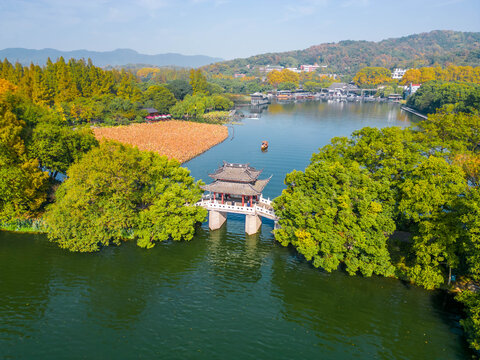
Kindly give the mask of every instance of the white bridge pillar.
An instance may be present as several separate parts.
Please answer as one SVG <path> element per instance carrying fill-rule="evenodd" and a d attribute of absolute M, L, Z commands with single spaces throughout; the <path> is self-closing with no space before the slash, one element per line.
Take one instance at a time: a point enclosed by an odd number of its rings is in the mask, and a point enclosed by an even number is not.
<path fill-rule="evenodd" d="M 247 214 L 246 216 L 245 223 L 245 231 L 248 235 L 252 235 L 258 232 L 262 224 L 262 222 L 260 216 L 256 215 L 251 215 Z"/>
<path fill-rule="evenodd" d="M 225 222 L 227 217 L 227 213 L 213 210 L 209 210 L 209 229 L 212 230 L 216 230 L 220 228 Z"/>

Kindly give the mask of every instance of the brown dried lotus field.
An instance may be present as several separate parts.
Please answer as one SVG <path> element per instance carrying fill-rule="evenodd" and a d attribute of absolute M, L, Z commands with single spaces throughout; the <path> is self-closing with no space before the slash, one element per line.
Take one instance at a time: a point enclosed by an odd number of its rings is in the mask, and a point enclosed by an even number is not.
<path fill-rule="evenodd" d="M 171 159 L 173 158 L 182 163 L 187 161 L 204 152 L 224 140 L 228 137 L 228 130 L 226 126 L 219 125 L 172 120 L 163 122 L 134 124 L 126 126 L 93 128 L 95 136 L 98 140 L 105 138 L 136 146 L 141 150 L 153 151 L 161 155 L 165 155 Z"/>

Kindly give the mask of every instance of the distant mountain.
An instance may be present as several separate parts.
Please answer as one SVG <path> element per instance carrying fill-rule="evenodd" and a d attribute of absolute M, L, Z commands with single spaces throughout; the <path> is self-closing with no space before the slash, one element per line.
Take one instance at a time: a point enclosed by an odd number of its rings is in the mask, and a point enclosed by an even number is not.
<path fill-rule="evenodd" d="M 62 51 L 47 48 L 39 50 L 20 48 L 8 48 L 0 51 L 0 60 L 6 58 L 12 63 L 18 62 L 24 65 L 28 65 L 32 62 L 39 65 L 43 65 L 49 57 L 53 62 L 62 55 L 66 61 L 71 58 L 79 59 L 83 58 L 86 59 L 90 58 L 94 65 L 102 67 L 109 66 L 120 66 L 128 64 L 135 64 L 139 63 L 157 66 L 197 67 L 202 66 L 223 60 L 224 59 L 200 55 L 185 55 L 173 53 L 150 55 L 141 54 L 131 49 L 119 49 L 112 51 L 100 52 L 84 50 Z"/>
<path fill-rule="evenodd" d="M 327 43 L 313 46 L 303 50 L 262 54 L 243 59 L 236 59 L 207 66 L 205 69 L 213 73 L 223 73 L 232 74 L 236 72 L 252 73 L 255 67 L 266 65 L 279 65 L 287 67 L 296 67 L 302 64 L 311 64 L 328 65 L 327 71 L 333 71 L 345 74 L 354 74 L 361 68 L 368 66 L 379 66 L 388 68 L 401 67 L 405 68 L 437 65 L 444 66 L 450 64 L 480 66 L 480 33 L 468 32 L 446 31 L 437 30 L 426 33 L 417 34 L 404 37 L 384 40 L 378 42 L 364 41 L 341 41 L 337 43 Z"/>

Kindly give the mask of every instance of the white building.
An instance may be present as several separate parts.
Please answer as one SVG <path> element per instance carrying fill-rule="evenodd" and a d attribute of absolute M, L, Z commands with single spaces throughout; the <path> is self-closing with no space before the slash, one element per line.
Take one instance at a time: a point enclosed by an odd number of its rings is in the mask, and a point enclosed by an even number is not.
<path fill-rule="evenodd" d="M 391 77 L 394 79 L 402 79 L 402 78 L 408 69 L 395 68 L 395 69 L 392 73 Z"/>
<path fill-rule="evenodd" d="M 264 69 L 265 72 L 268 73 L 275 70 L 276 71 L 280 71 L 284 69 L 284 67 L 282 66 L 271 65 L 267 65 Z"/>
<path fill-rule="evenodd" d="M 411 83 L 408 85 L 404 86 L 404 88 L 406 96 L 413 94 L 421 87 L 421 84 L 415 84 Z"/>
<path fill-rule="evenodd" d="M 314 65 L 301 65 L 300 69 L 305 72 L 313 72 L 317 70 L 320 66 L 316 64 Z"/>
<path fill-rule="evenodd" d="M 289 70 L 296 73 L 300 73 L 302 71 L 296 68 L 286 68 Z"/>

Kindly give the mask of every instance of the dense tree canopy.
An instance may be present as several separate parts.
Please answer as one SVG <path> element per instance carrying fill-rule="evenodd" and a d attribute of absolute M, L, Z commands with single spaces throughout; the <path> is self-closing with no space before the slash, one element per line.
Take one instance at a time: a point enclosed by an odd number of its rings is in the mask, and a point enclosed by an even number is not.
<path fill-rule="evenodd" d="M 195 70 L 191 68 L 190 73 L 190 82 L 189 82 L 192 88 L 192 94 L 195 95 L 205 95 L 208 93 L 207 88 L 207 80 L 206 78 L 200 69 Z"/>
<path fill-rule="evenodd" d="M 218 75 L 220 76 L 213 76 L 209 81 L 222 87 L 225 91 L 229 93 L 244 94 L 251 94 L 257 92 L 263 92 L 273 90 L 273 87 L 267 82 L 262 82 L 260 78 L 252 78 L 245 80 L 245 78 L 235 79 L 232 77 L 224 76 Z"/>
<path fill-rule="evenodd" d="M 348 273 L 393 275 L 429 289 L 449 286 L 452 274 L 468 283 L 480 281 L 480 194 L 478 186 L 480 182 L 480 115 L 472 108 L 470 113 L 458 112 L 464 104 L 454 103 L 429 116 L 411 129 L 389 128 L 364 128 L 353 133 L 351 137 L 336 138 L 312 156 L 311 162 L 304 172 L 294 171 L 285 177 L 286 188 L 273 204 L 279 219 L 279 228 L 275 230 L 275 237 L 283 246 L 291 245 L 315 266 L 331 271 L 343 265 Z M 462 321 L 472 347 L 480 350 L 480 293 L 466 290 L 457 297 L 467 306 L 468 318 Z M 403 237 L 389 236 L 395 230 L 411 236 Z"/>
<path fill-rule="evenodd" d="M 74 131 L 69 127 L 47 122 L 40 124 L 33 129 L 32 136 L 28 143 L 28 147 L 30 155 L 38 159 L 41 167 L 50 171 L 53 179 L 58 172 L 65 173 L 71 164 L 72 164 L 92 148 L 98 145 L 97 141 L 89 128 L 80 128 Z"/>
<path fill-rule="evenodd" d="M 45 216 L 49 230 L 49 238 L 64 248 L 74 251 L 95 251 L 110 244 L 120 244 L 121 240 L 130 237 L 135 238 L 139 246 L 149 248 L 154 246 L 156 242 L 170 239 L 177 240 L 189 240 L 193 237 L 196 222 L 202 222 L 206 215 L 206 209 L 192 205 L 199 200 L 203 192 L 190 175 L 188 170 L 179 166 L 178 162 L 147 152 L 142 152 L 135 148 L 111 142 L 105 142 L 85 155 L 81 160 L 69 168 L 67 180 L 58 188 L 55 204 L 50 205 Z"/>
<path fill-rule="evenodd" d="M 152 107 L 156 109 L 161 114 L 168 114 L 171 108 L 175 105 L 176 101 L 174 94 L 164 86 L 154 85 L 145 90 L 143 103 L 145 107 Z"/>
<path fill-rule="evenodd" d="M 442 158 L 432 156 L 422 162 L 414 169 L 400 186 L 401 198 L 399 205 L 399 210 L 406 219 L 412 220 L 414 224 L 411 228 L 414 234 L 412 251 L 415 255 L 414 265 L 408 271 L 408 275 L 411 280 L 428 289 L 432 289 L 443 283 L 448 276 L 443 265 L 449 268 L 458 268 L 461 256 L 463 252 L 459 244 L 459 239 L 462 235 L 462 226 L 458 221 L 460 205 L 467 186 L 462 170 L 458 167 L 451 165 Z"/>
<path fill-rule="evenodd" d="M 400 82 L 403 85 L 407 85 L 411 83 L 416 84 L 420 84 L 435 80 L 452 82 L 453 81 L 473 83 L 480 84 L 480 66 L 475 67 L 469 66 L 462 66 L 450 65 L 443 69 L 439 66 L 435 67 L 424 67 L 417 69 L 408 69 L 402 78 Z"/>
<path fill-rule="evenodd" d="M 41 170 L 37 159 L 28 156 L 25 144 L 25 139 L 27 132 L 27 127 L 26 122 L 21 119 L 15 114 L 17 98 L 12 96 L 0 95 L 0 221 L 8 221 L 20 217 L 28 217 L 36 215 L 46 200 L 46 195 L 48 187 L 48 174 Z"/>
<path fill-rule="evenodd" d="M 382 67 L 366 67 L 357 72 L 353 79 L 353 80 L 356 85 L 360 87 L 364 87 L 375 86 L 387 83 L 392 82 L 390 70 Z"/>
<path fill-rule="evenodd" d="M 15 93 L 8 92 L 0 96 L 0 173 L 0 217 L 2 221 L 6 221 L 37 216 L 47 201 L 47 195 L 57 172 L 65 172 L 70 165 L 81 157 L 83 153 L 98 145 L 90 129 L 84 128 L 74 129 L 68 125 L 59 112 L 35 104 L 17 92 Z M 49 171 L 52 179 L 48 179 Z"/>
<path fill-rule="evenodd" d="M 326 88 L 330 86 L 335 80 L 331 77 L 324 76 L 320 76 L 318 79 L 310 80 L 305 81 L 303 84 L 303 88 L 305 91 L 314 92 L 319 92 L 322 88 Z"/>
<path fill-rule="evenodd" d="M 476 85 L 468 83 L 452 82 L 432 81 L 422 85 L 414 94 L 408 97 L 407 101 L 407 105 L 427 114 L 432 114 L 445 105 L 454 105 L 456 111 L 467 112 L 471 112 L 480 111 L 480 85 Z"/>
<path fill-rule="evenodd" d="M 54 63 L 48 59 L 45 67 L 34 66 L 24 67 L 19 64 L 12 65 L 6 60 L 0 63 L 0 93 L 5 86 L 5 81 L 18 89 L 18 93 L 38 105 L 43 106 L 55 107 L 65 118 L 69 123 L 76 126 L 83 123 L 103 122 L 109 125 L 125 124 L 135 121 L 143 121 L 144 114 L 141 108 L 154 107 L 165 113 L 177 102 L 171 92 L 164 87 L 160 87 L 156 84 L 144 85 L 139 83 L 137 78 L 133 73 L 123 70 L 104 70 L 92 65 L 91 61 L 78 60 L 70 59 L 67 64 L 62 57 Z"/>
<path fill-rule="evenodd" d="M 318 161 L 310 164 L 304 172 L 295 171 L 286 177 L 287 188 L 275 202 L 276 213 L 280 218 L 281 229 L 275 231 L 275 238 L 285 246 L 291 244 L 317 267 L 330 271 L 337 269 L 341 262 L 345 264 L 347 272 L 354 274 L 358 272 L 368 277 L 374 273 L 389 276 L 394 273 L 386 246 L 387 237 L 396 229 L 391 217 L 392 204 L 389 200 L 389 190 L 387 186 L 369 177 L 367 171 L 360 168 L 359 164 L 353 162 L 346 164 L 335 162 Z"/>
<path fill-rule="evenodd" d="M 292 83 L 297 87 L 299 83 L 299 74 L 287 69 L 284 69 L 280 71 L 274 70 L 272 71 L 267 74 L 267 79 L 269 83 L 270 84 L 276 88 L 281 84 L 284 83 Z"/>
<path fill-rule="evenodd" d="M 188 81 L 179 79 L 178 80 L 174 80 L 167 83 L 165 86 L 168 89 L 172 92 L 177 100 L 183 100 L 186 95 L 188 94 L 192 94 L 193 90 L 191 86 Z"/>
<path fill-rule="evenodd" d="M 435 114 L 429 115 L 427 119 L 418 124 L 420 141 L 431 150 L 432 153 L 440 151 L 442 153 L 459 153 L 463 154 L 473 152 L 477 147 L 480 142 L 480 116 L 477 114 L 456 113 L 448 110 L 448 107 L 438 110 Z"/>
<path fill-rule="evenodd" d="M 177 103 L 171 110 L 172 115 L 176 118 L 183 119 L 188 119 L 192 118 L 197 119 L 201 119 L 206 112 L 217 110 L 228 110 L 232 108 L 234 104 L 227 98 L 221 95 L 206 96 L 204 95 L 192 95 L 194 96 L 187 95 L 183 101 Z"/>
<path fill-rule="evenodd" d="M 351 180 L 343 183 L 335 181 L 337 174 L 345 174 L 344 179 L 356 179 L 361 176 L 370 178 L 369 193 L 374 197 L 369 200 L 380 204 L 386 218 L 393 224 L 390 232 L 382 229 L 383 234 L 388 234 L 395 229 L 411 232 L 413 236 L 404 259 L 398 265 L 395 273 L 429 289 L 447 282 L 450 270 L 463 272 L 462 265 L 470 256 L 464 244 L 473 243 L 471 233 L 466 234 L 466 224 L 458 221 L 464 213 L 469 190 L 468 183 L 475 185 L 478 174 L 474 164 L 477 157 L 473 152 L 478 142 L 479 116 L 472 114 L 457 114 L 443 111 L 420 123 L 415 130 L 394 128 L 375 129 L 367 128 L 354 132 L 351 138 L 334 138 L 331 143 L 312 156 L 311 163 L 304 172 L 293 172 L 286 177 L 287 189 L 275 201 L 280 220 L 281 229 L 276 231 L 276 237 L 284 244 L 291 244 L 316 265 L 333 270 L 341 261 L 350 266 L 337 254 L 331 268 L 319 260 L 323 255 L 314 249 L 322 249 L 336 239 L 340 239 L 346 233 L 344 229 L 332 228 L 333 235 L 326 237 L 317 232 L 319 228 L 317 224 L 330 218 L 329 213 L 324 212 L 324 206 L 347 193 L 347 201 L 343 202 L 353 210 L 358 202 L 364 199 L 354 191 L 368 188 L 366 184 L 353 184 Z M 335 221 L 335 226 L 344 221 L 354 222 L 344 213 L 341 219 Z M 363 224 L 360 228 L 371 236 L 373 232 Z M 320 227 L 326 231 L 331 229 L 328 221 Z M 341 208 L 331 209 L 331 214 L 340 214 Z M 353 238 L 361 240 L 363 235 L 361 231 Z M 335 169 L 335 173 L 324 173 L 325 169 Z M 309 244 L 308 251 L 304 250 L 306 238 Z M 381 241 L 377 237 L 377 245 L 386 246 Z M 468 175 L 464 168 L 471 169 Z"/>

